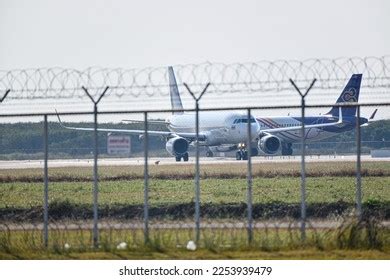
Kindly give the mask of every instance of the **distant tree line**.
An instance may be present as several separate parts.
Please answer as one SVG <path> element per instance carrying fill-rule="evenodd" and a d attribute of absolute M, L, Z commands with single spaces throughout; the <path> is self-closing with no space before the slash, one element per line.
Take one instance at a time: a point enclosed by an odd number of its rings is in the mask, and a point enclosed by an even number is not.
<path fill-rule="evenodd" d="M 370 123 L 368 126 L 361 127 L 362 152 L 365 153 L 369 153 L 370 150 L 375 149 L 390 148 L 390 120 L 381 120 Z M 308 148 L 314 153 L 321 153 L 327 151 L 329 153 L 332 151 L 339 153 L 351 153 L 356 151 L 356 129 L 350 131 L 336 135 L 330 138 L 317 142 L 311 143 Z"/>
<path fill-rule="evenodd" d="M 8 155 L 8 157 L 22 158 L 29 155 L 40 154 L 43 152 L 43 122 L 39 123 L 26 123 L 0 124 L 0 155 Z M 71 157 L 86 156 L 93 153 L 93 132 L 85 131 L 68 130 L 62 127 L 56 122 L 48 122 L 48 129 L 49 135 L 48 140 L 49 153 L 52 157 L 60 156 Z M 165 139 L 162 137 L 149 137 L 149 146 L 151 151 L 155 151 L 160 155 L 165 152 Z M 105 123 L 98 126 L 104 128 L 127 129 L 143 129 L 143 123 L 119 124 Z M 136 155 L 143 152 L 143 144 L 138 135 L 131 135 L 131 153 Z M 107 132 L 98 132 L 98 138 L 99 154 L 107 154 Z M 67 126 L 89 127 L 93 128 L 93 123 L 79 122 L 81 123 L 66 123 Z M 164 125 L 149 124 L 149 130 L 167 130 Z"/>
<path fill-rule="evenodd" d="M 43 149 L 43 123 L 8 123 L 4 124 L 0 124 L 0 158 L 32 158 L 33 155 L 41 156 Z M 56 157 L 60 156 L 69 157 L 85 157 L 90 155 L 93 151 L 93 132 L 77 131 L 64 129 L 56 122 L 49 122 L 49 150 L 51 157 Z M 366 151 L 370 149 L 390 148 L 390 120 L 382 120 L 374 122 L 367 126 L 361 128 L 362 135 L 363 147 Z M 355 130 L 353 130 L 322 141 L 318 143 L 309 144 L 309 151 L 315 153 L 325 152 L 324 149 L 332 150 L 350 152 L 355 149 Z M 165 148 L 165 141 L 164 137 L 149 137 L 150 155 L 167 155 Z M 143 129 L 143 123 L 119 124 L 106 123 L 99 125 L 100 127 L 122 129 Z M 141 155 L 143 151 L 143 143 L 137 135 L 131 135 L 131 151 L 133 155 Z M 107 153 L 107 133 L 99 132 L 99 152 L 103 155 Z M 149 130 L 167 130 L 164 124 L 149 124 Z M 68 123 L 69 126 L 93 127 L 93 123 Z"/>

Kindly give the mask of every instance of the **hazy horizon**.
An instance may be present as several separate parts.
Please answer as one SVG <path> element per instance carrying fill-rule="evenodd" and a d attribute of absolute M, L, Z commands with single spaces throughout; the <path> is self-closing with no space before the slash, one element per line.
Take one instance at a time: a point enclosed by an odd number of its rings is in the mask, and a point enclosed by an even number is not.
<path fill-rule="evenodd" d="M 234 1 L 181 1 L 177 0 L 132 2 L 121 0 L 52 1 L 48 0 L 0 0 L 0 33 L 3 39 L 0 45 L 0 70 L 43 67 L 58 67 L 84 69 L 93 66 L 116 68 L 139 68 L 198 63 L 209 61 L 223 63 L 286 60 L 301 60 L 315 58 L 360 57 L 389 55 L 390 47 L 390 18 L 386 15 L 390 8 L 390 2 L 384 0 L 364 1 L 312 1 L 308 0 L 286 1 L 258 1 L 254 0 Z M 224 107 L 235 105 L 244 106 L 248 104 L 259 106 L 274 103 L 297 104 L 300 100 L 294 91 L 265 97 L 259 93 L 230 95 L 206 95 L 202 102 L 203 107 L 219 106 Z M 71 99 L 64 108 L 60 100 L 47 107 L 39 100 L 27 100 L 16 105 L 14 100 L 6 100 L 1 106 L 2 112 L 32 109 L 38 112 L 79 108 L 89 110 L 91 106 L 86 99 Z M 163 95 L 152 98 L 126 99 L 115 102 L 105 98 L 101 105 L 102 110 L 113 110 L 117 108 L 169 108 L 169 99 Z M 322 91 L 312 92 L 309 102 L 317 102 L 322 98 L 324 103 L 333 103 L 343 88 L 328 91 L 324 96 Z M 372 101 L 374 93 L 362 89 L 361 100 Z M 188 107 L 193 105 L 188 94 L 182 91 L 183 101 Z M 379 109 L 377 118 L 390 118 L 390 113 Z M 289 112 L 276 110 L 268 114 L 281 115 Z M 382 100 L 389 94 L 384 94 L 375 100 Z"/>

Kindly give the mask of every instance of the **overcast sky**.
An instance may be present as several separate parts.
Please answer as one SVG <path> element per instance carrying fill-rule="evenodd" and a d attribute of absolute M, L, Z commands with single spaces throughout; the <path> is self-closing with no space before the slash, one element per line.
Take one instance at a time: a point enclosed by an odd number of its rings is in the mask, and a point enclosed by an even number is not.
<path fill-rule="evenodd" d="M 93 0 L 66 0 L 62 1 L 48 0 L 0 0 L 0 69 L 7 70 L 18 68 L 53 67 L 53 66 L 83 69 L 91 66 L 132 68 L 206 62 L 249 62 L 263 60 L 292 59 L 381 56 L 390 54 L 390 1 L 382 0 L 361 1 L 357 0 L 340 1 L 336 0 L 317 1 L 309 0 L 279 1 L 243 0 L 237 1 L 225 0 L 221 1 L 201 0 L 194 1 L 174 0 L 155 1 Z M 53 106 L 44 109 L 39 101 L 34 108 L 30 101 L 21 105 L 24 113 L 28 110 L 52 110 Z M 17 111 L 15 101 L 8 99 L 2 105 L 2 111 Z M 329 93 L 324 102 L 329 103 L 336 99 L 342 89 Z M 150 100 L 139 100 L 122 102 L 128 109 L 138 102 L 146 102 L 151 109 Z M 160 107 L 169 108 L 169 99 L 165 97 L 156 103 Z M 371 100 L 370 94 L 362 93 L 363 100 Z M 254 105 L 264 104 L 264 99 L 257 98 Z M 390 117 L 384 114 L 386 110 L 380 110 L 378 117 Z M 106 97 L 101 107 L 112 109 L 106 102 Z M 285 114 L 285 112 L 273 111 L 269 114 Z M 228 102 L 219 100 L 218 106 Z"/>
<path fill-rule="evenodd" d="M 156 1 L 84 0 L 68 0 L 64 1 L 44 0 L 0 0 L 0 69 L 59 66 L 64 67 L 85 68 L 90 66 L 121 67 L 127 68 L 203 62 L 207 61 L 224 62 L 237 62 L 280 59 L 331 58 L 343 56 L 381 56 L 390 53 L 390 1 L 383 0 L 353 1 L 328 0 L 324 1 L 303 0 L 285 1 L 266 1 L 256 0 L 224 1 L 199 0 L 195 1 L 173 0 Z"/>

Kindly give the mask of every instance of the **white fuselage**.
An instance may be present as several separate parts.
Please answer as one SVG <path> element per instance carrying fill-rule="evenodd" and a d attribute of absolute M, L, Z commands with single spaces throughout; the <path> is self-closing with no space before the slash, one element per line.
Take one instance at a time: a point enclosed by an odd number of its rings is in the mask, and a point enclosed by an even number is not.
<path fill-rule="evenodd" d="M 199 113 L 199 133 L 202 134 L 207 135 L 205 145 L 212 146 L 227 144 L 234 144 L 245 143 L 247 140 L 247 129 L 248 125 L 247 120 L 247 114 L 240 112 L 215 112 L 203 111 Z M 196 117 L 196 112 L 190 113 L 184 113 L 170 116 L 167 120 L 169 130 L 176 133 L 196 133 L 195 121 Z M 251 119 L 251 140 L 254 140 L 258 134 L 258 124 L 252 116 Z"/>

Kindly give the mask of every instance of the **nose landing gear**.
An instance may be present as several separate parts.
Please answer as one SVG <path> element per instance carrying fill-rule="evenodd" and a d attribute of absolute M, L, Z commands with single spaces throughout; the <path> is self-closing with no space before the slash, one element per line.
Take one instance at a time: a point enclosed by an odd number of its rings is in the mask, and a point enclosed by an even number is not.
<path fill-rule="evenodd" d="M 236 153 L 236 160 L 247 160 L 248 158 L 248 152 L 247 152 L 245 143 L 239 143 L 237 146 L 238 151 Z"/>
<path fill-rule="evenodd" d="M 237 145 L 238 150 L 236 153 L 236 160 L 248 160 L 249 154 L 245 144 L 242 143 Z M 251 157 L 256 156 L 260 153 L 259 152 L 257 148 L 252 146 L 251 149 Z"/>
<path fill-rule="evenodd" d="M 187 151 L 185 154 L 178 156 L 175 157 L 176 161 L 179 162 L 180 162 L 183 157 L 183 161 L 186 162 L 189 160 L 189 156 Z"/>
<path fill-rule="evenodd" d="M 236 160 L 247 160 L 248 158 L 248 151 L 246 150 L 240 149 L 240 150 L 236 152 Z"/>

